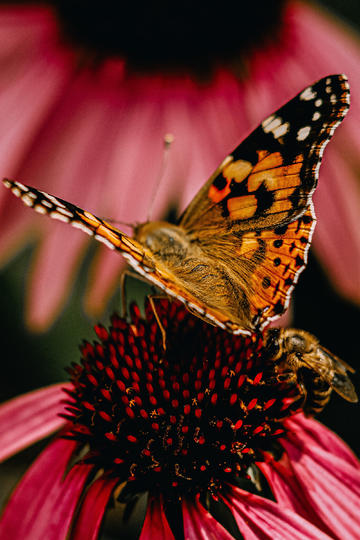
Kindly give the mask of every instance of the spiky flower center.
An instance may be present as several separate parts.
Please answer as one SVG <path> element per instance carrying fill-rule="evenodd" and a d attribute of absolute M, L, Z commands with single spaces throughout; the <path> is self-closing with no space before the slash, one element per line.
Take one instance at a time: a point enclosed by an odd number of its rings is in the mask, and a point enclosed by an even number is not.
<path fill-rule="evenodd" d="M 130 324 L 115 314 L 112 318 L 112 325 L 109 331 L 100 325 L 95 328 L 99 342 L 82 344 L 82 363 L 73 365 L 70 371 L 74 389 L 70 393 L 68 418 L 73 423 L 71 436 L 90 447 L 88 458 L 101 468 L 115 472 L 121 478 L 138 482 L 145 488 L 159 484 L 163 492 L 202 491 L 243 475 L 254 461 L 263 459 L 263 452 L 271 449 L 274 442 L 284 431 L 281 420 L 288 416 L 294 408 L 297 389 L 277 380 L 273 365 L 266 352 L 261 335 L 255 334 L 249 337 L 236 337 L 213 327 L 189 315 L 185 308 L 174 303 L 162 302 L 157 309 L 167 333 L 167 349 L 163 350 L 161 334 L 153 313 L 148 308 L 146 320 L 142 319 L 137 307 L 133 305 Z"/>

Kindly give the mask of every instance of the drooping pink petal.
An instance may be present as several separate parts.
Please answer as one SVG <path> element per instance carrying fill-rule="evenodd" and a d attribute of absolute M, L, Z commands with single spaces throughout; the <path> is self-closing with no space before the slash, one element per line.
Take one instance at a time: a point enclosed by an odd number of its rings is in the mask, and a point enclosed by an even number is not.
<path fill-rule="evenodd" d="M 283 508 L 280 505 L 269 500 L 247 492 L 237 488 L 230 487 L 228 494 L 223 497 L 224 502 L 227 503 L 233 514 L 241 533 L 245 540 L 302 540 L 306 539 L 321 540 L 330 540 L 331 537 L 327 535 L 315 526 L 301 517 L 297 514 L 289 509 Z"/>
<path fill-rule="evenodd" d="M 311 418 L 307 418 L 302 414 L 298 414 L 285 421 L 285 425 L 289 431 L 291 437 L 302 443 L 302 444 L 305 449 L 314 445 L 319 447 L 333 455 L 335 455 L 345 461 L 346 461 L 354 467 L 360 470 L 360 463 L 349 447 L 336 434 L 316 420 Z"/>
<path fill-rule="evenodd" d="M 316 452 L 316 447 L 311 446 L 306 454 L 302 444 L 300 447 L 284 440 L 282 444 L 288 455 L 291 469 L 305 497 L 307 497 L 316 513 L 336 537 L 356 540 L 359 534 L 360 526 L 359 510 L 360 506 L 360 471 L 337 457 L 331 455 L 331 452 L 320 449 Z"/>
<path fill-rule="evenodd" d="M 6 459 L 17 452 L 39 440 L 49 435 L 63 426 L 64 420 L 58 416 L 61 413 L 65 412 L 63 403 L 64 395 L 63 388 L 71 388 L 70 384 L 59 383 L 45 388 L 33 391 L 4 403 L 0 407 L 0 461 Z"/>
<path fill-rule="evenodd" d="M 207 540 L 211 539 L 228 540 L 232 540 L 233 536 L 227 531 L 224 528 L 210 513 L 206 511 L 204 507 L 199 502 L 197 498 L 195 501 L 183 500 L 182 505 L 184 525 L 184 533 L 185 539 Z"/>
<path fill-rule="evenodd" d="M 310 501 L 303 492 L 300 484 L 298 480 L 294 475 L 288 462 L 289 458 L 285 454 L 280 462 L 273 460 L 267 463 L 261 462 L 258 466 L 267 479 L 278 504 L 283 508 L 291 510 L 316 526 L 328 535 L 332 534 L 326 523 L 324 523 L 313 507 Z"/>
<path fill-rule="evenodd" d="M 69 529 L 74 513 L 88 476 L 92 469 L 92 465 L 74 465 L 66 475 L 67 466 L 76 448 L 76 442 L 61 439 L 57 439 L 46 448 L 25 475 L 15 490 L 8 503 L 0 521 L 0 537 L 15 540 L 33 540 L 43 538 L 50 540 L 64 540 Z"/>
<path fill-rule="evenodd" d="M 162 499 L 160 495 L 151 496 L 148 503 L 144 524 L 142 530 L 139 540 L 152 540 L 156 538 L 158 540 L 175 540 L 168 523 L 163 508 Z"/>
<path fill-rule="evenodd" d="M 106 509 L 109 500 L 115 487 L 118 482 L 118 478 L 113 478 L 103 475 L 92 484 L 87 491 L 74 527 L 71 534 L 71 540 L 97 540 L 100 529 Z"/>
<path fill-rule="evenodd" d="M 288 430 L 287 437 L 280 441 L 286 452 L 278 462 L 272 459 L 267 463 L 258 465 L 268 479 L 274 494 L 279 504 L 283 507 L 292 509 L 315 524 L 325 532 L 332 536 L 354 540 L 358 537 L 360 522 L 358 510 L 360 506 L 360 472 L 359 463 L 345 444 L 329 430 L 314 420 L 306 419 L 301 415 L 297 415 L 286 422 Z"/>

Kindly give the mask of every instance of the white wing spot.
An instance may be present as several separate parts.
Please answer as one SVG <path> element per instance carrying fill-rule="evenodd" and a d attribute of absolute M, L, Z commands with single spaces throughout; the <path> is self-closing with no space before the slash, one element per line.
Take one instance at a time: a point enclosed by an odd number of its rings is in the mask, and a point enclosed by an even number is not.
<path fill-rule="evenodd" d="M 318 107 L 320 107 L 321 106 L 323 102 L 322 99 L 317 99 L 315 102 L 315 106 Z"/>
<path fill-rule="evenodd" d="M 331 79 L 332 78 L 328 77 L 325 82 L 326 82 L 326 85 L 330 85 L 331 81 Z"/>
<path fill-rule="evenodd" d="M 47 214 L 47 210 L 42 206 L 38 204 L 34 206 L 34 210 L 39 213 L 42 214 Z"/>
<path fill-rule="evenodd" d="M 326 86 L 325 90 L 328 94 L 332 92 L 332 90 L 331 86 Z"/>
<path fill-rule="evenodd" d="M 317 121 L 321 116 L 321 115 L 317 110 L 313 115 L 312 119 L 313 121 Z"/>
<path fill-rule="evenodd" d="M 93 237 L 97 240 L 101 242 L 107 246 L 109 248 L 113 250 L 115 249 L 115 246 L 107 239 L 97 234 Z"/>
<path fill-rule="evenodd" d="M 282 118 L 272 115 L 261 124 L 265 133 L 272 133 L 276 139 L 284 135 L 288 132 L 290 125 L 288 122 L 283 122 Z"/>
<path fill-rule="evenodd" d="M 57 198 L 53 196 L 46 193 L 43 194 L 54 204 L 54 205 L 62 208 L 66 208 Z"/>
<path fill-rule="evenodd" d="M 268 121 L 263 122 L 262 126 L 265 133 L 267 133 L 272 132 L 272 131 L 280 126 L 282 122 L 282 118 L 273 116 L 268 119 L 267 120 L 271 119 L 269 123 Z"/>
<path fill-rule="evenodd" d="M 12 192 L 16 197 L 20 197 L 22 194 L 20 190 L 21 189 L 19 189 L 16 187 L 12 187 L 11 192 L 12 190 Z"/>
<path fill-rule="evenodd" d="M 20 182 L 16 182 L 16 186 L 22 190 L 22 191 L 27 192 L 29 191 L 29 188 L 21 183 Z"/>
<path fill-rule="evenodd" d="M 290 125 L 288 122 L 285 122 L 285 123 L 281 125 L 273 131 L 273 134 L 276 140 L 277 139 L 284 135 L 289 131 Z"/>
<path fill-rule="evenodd" d="M 275 119 L 275 115 L 271 115 L 262 122 L 262 126 L 265 132 L 265 128 Z"/>
<path fill-rule="evenodd" d="M 312 87 L 307 87 L 300 95 L 300 99 L 306 101 L 308 101 L 313 99 L 316 97 L 317 93 L 313 91 Z"/>
<path fill-rule="evenodd" d="M 50 213 L 50 217 L 57 220 L 62 221 L 66 223 L 70 223 L 68 222 L 70 221 L 68 217 L 61 214 L 55 211 L 53 211 Z"/>
<path fill-rule="evenodd" d="M 66 209 L 65 209 L 61 207 L 57 207 L 56 210 L 58 212 L 61 214 L 70 218 L 74 218 L 74 214 Z"/>
<path fill-rule="evenodd" d="M 91 236 L 93 235 L 93 231 L 82 223 L 77 221 L 73 221 L 72 224 L 73 227 L 77 228 L 90 235 Z"/>
<path fill-rule="evenodd" d="M 34 203 L 34 200 L 27 194 L 23 194 L 22 196 L 22 200 L 24 204 L 30 207 L 32 207 Z"/>
<path fill-rule="evenodd" d="M 51 209 L 52 209 L 54 205 L 45 199 L 41 201 L 43 205 Z"/>
<path fill-rule="evenodd" d="M 298 130 L 297 136 L 297 140 L 300 141 L 302 141 L 306 139 L 310 133 L 311 129 L 311 127 L 310 126 L 306 126 Z"/>
<path fill-rule="evenodd" d="M 331 104 L 335 105 L 337 102 L 337 98 L 336 94 L 332 94 L 330 97 L 330 100 Z"/>

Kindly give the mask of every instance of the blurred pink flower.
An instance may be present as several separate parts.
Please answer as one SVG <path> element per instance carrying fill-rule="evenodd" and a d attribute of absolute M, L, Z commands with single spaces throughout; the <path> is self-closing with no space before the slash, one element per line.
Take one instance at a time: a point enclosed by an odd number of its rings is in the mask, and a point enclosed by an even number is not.
<path fill-rule="evenodd" d="M 344 72 L 348 75 L 352 91 L 352 106 L 347 120 L 340 129 L 326 154 L 314 203 L 319 220 L 313 246 L 337 288 L 354 301 L 360 301 L 360 236 L 358 224 L 360 201 L 357 160 L 360 143 L 358 132 L 360 105 L 359 45 L 340 24 L 316 8 L 297 2 L 289 2 L 285 9 L 282 30 L 277 41 L 259 49 L 250 57 L 241 78 L 225 68 L 217 70 L 210 82 L 198 82 L 190 75 L 170 75 L 166 70 L 145 75 L 128 70 L 125 62 L 114 58 L 105 60 L 95 68 L 78 62 L 78 49 L 63 44 L 55 17 L 50 9 L 31 6 L 0 6 L 0 37 L 2 45 L 0 53 L 0 168 L 3 176 L 13 177 L 69 200 L 100 215 L 126 222 L 145 221 L 159 172 L 163 150 L 163 137 L 167 132 L 175 136 L 165 176 L 155 202 L 154 217 L 164 214 L 170 202 L 182 209 L 227 153 L 263 118 L 305 86 L 329 73 Z M 53 319 L 66 299 L 68 286 L 83 256 L 88 239 L 80 233 L 66 231 L 61 224 L 40 222 L 36 216 L 21 207 L 2 189 L 0 255 L 3 262 L 35 233 L 39 240 L 29 279 L 27 306 L 28 321 L 33 327 L 42 328 Z M 122 258 L 100 246 L 89 274 L 86 301 L 88 311 L 99 311 L 117 283 Z"/>
<path fill-rule="evenodd" d="M 184 307 L 172 304 L 167 316 L 168 349 L 163 353 L 161 335 L 153 314 L 148 311 L 146 320 L 142 320 L 137 308 L 133 306 L 131 324 L 113 315 L 111 328 L 95 327 L 99 342 L 82 344 L 82 364 L 72 364 L 71 383 L 44 388 L 12 400 L 0 406 L 0 458 L 4 459 L 57 430 L 61 430 L 31 466 L 12 494 L 0 520 L 0 537 L 15 540 L 61 539 L 84 540 L 98 538 L 107 507 L 122 496 L 121 489 L 127 490 L 127 502 L 138 493 L 149 492 L 145 521 L 139 524 L 140 540 L 185 538 L 191 540 L 230 539 L 241 535 L 246 540 L 357 539 L 359 530 L 360 465 L 346 445 L 323 425 L 300 414 L 291 415 L 291 387 L 271 381 L 272 364 L 266 361 L 260 335 L 249 338 L 231 336 L 188 315 Z M 276 500 L 242 489 L 244 480 L 257 491 L 267 483 L 257 475 L 261 470 Z"/>

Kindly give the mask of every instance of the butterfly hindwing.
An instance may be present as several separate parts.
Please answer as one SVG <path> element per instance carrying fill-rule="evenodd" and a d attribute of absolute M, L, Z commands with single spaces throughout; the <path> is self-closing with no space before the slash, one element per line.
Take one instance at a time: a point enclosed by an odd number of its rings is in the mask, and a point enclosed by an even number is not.
<path fill-rule="evenodd" d="M 296 220 L 286 225 L 273 229 L 263 229 L 260 233 L 248 232 L 244 233 L 239 253 L 241 257 L 250 257 L 255 246 L 264 252 L 263 258 L 255 267 L 249 279 L 249 288 L 251 296 L 251 320 L 254 326 L 261 328 L 281 315 L 287 308 L 290 300 L 290 296 L 301 272 L 305 268 L 307 261 L 307 256 L 315 224 L 315 218 L 313 209 L 311 204 L 307 211 Z"/>

